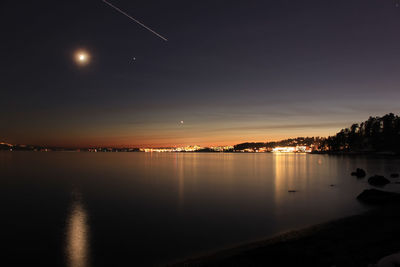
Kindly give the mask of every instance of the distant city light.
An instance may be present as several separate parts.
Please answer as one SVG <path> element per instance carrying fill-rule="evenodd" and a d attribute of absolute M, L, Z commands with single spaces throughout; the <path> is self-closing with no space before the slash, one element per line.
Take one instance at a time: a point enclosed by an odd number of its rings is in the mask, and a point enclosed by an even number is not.
<path fill-rule="evenodd" d="M 293 146 L 289 147 L 276 147 L 272 149 L 272 152 L 277 153 L 296 153 L 294 152 L 301 153 L 308 153 L 312 151 L 312 149 L 306 146 Z"/>
<path fill-rule="evenodd" d="M 277 153 L 292 153 L 296 151 L 296 148 L 294 147 L 277 147 L 273 148 L 272 152 Z"/>

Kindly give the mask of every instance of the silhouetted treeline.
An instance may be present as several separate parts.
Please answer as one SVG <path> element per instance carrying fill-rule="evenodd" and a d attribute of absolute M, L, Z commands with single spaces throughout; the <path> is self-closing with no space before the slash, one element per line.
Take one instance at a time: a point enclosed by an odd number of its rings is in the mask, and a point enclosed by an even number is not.
<path fill-rule="evenodd" d="M 5 143 L 0 143 L 0 150 L 5 150 L 22 151 L 33 151 L 34 149 L 41 150 L 39 149 L 44 149 L 44 147 L 33 146 L 29 145 L 13 145 Z"/>
<path fill-rule="evenodd" d="M 400 117 L 390 112 L 382 117 L 371 117 L 366 121 L 359 124 L 354 124 L 349 128 L 343 129 L 334 136 L 331 136 L 323 140 L 321 144 L 321 150 L 328 151 L 366 152 L 393 152 L 400 153 Z"/>
<path fill-rule="evenodd" d="M 270 142 L 254 142 L 252 143 L 250 142 L 238 144 L 234 146 L 234 150 L 237 151 L 247 149 L 251 149 L 268 148 L 272 148 L 282 146 L 298 146 L 296 145 L 310 146 L 316 143 L 320 143 L 322 139 L 319 137 L 296 137 L 298 138 L 285 139 L 285 140 Z"/>
<path fill-rule="evenodd" d="M 141 150 L 138 148 L 75 148 L 53 147 L 36 146 L 32 145 L 21 145 L 19 144 L 15 145 L 4 143 L 0 143 L 0 150 L 17 151 L 77 151 L 86 152 L 84 151 L 91 152 L 138 152 Z"/>

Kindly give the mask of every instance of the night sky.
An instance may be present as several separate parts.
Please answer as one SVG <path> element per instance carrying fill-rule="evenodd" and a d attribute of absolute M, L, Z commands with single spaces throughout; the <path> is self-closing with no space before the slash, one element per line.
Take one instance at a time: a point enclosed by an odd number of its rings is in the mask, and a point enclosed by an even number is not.
<path fill-rule="evenodd" d="M 109 1 L 167 38 L 166 42 L 114 10 L 100 0 L 62 1 L 1 1 L 0 5 L 1 54 L 0 69 L 1 77 L 0 140 L 13 143 L 67 146 L 167 146 L 188 144 L 209 145 L 235 144 L 246 141 L 269 141 L 299 136 L 327 136 L 353 123 L 390 112 L 398 113 L 400 105 L 400 3 L 393 0 L 323 0 L 203 1 L 155 1 L 111 0 Z M 85 66 L 78 66 L 74 60 L 74 52 L 82 48 L 90 53 L 91 61 Z"/>

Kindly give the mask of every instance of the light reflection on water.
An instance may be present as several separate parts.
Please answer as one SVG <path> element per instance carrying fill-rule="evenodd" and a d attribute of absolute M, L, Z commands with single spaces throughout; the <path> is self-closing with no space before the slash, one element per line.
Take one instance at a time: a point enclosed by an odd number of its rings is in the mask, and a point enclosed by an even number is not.
<path fill-rule="evenodd" d="M 86 211 L 82 203 L 80 195 L 72 201 L 70 214 L 68 215 L 67 222 L 66 255 L 67 253 L 68 265 L 70 267 L 89 267 L 89 227 L 87 221 L 88 216 Z"/>
<path fill-rule="evenodd" d="M 361 212 L 367 208 L 356 200 L 356 196 L 369 186 L 367 179 L 356 179 L 349 174 L 357 168 L 364 168 L 369 175 L 378 174 L 388 176 L 394 172 L 400 172 L 400 159 L 299 154 L 248 153 L 50 153 L 0 152 L 0 195 L 6 204 L 0 225 L 10 230 L 0 238 L 10 244 L 8 254 L 15 258 L 23 252 L 34 266 L 97 266 L 152 266 L 185 257 L 267 237 L 283 231 L 291 230 Z M 400 191 L 400 179 L 394 179 L 392 184 L 385 186 L 385 190 Z M 71 192 L 80 192 L 71 198 Z"/>

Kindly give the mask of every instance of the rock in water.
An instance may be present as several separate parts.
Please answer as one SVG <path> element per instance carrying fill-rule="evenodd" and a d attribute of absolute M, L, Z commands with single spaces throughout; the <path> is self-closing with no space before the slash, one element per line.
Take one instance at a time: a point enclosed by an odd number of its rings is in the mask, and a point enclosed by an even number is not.
<path fill-rule="evenodd" d="M 392 192 L 388 192 L 380 190 L 374 189 L 365 189 L 361 194 L 357 196 L 357 199 L 368 204 L 380 204 L 399 203 L 400 201 L 400 194 Z"/>
<path fill-rule="evenodd" d="M 383 176 L 379 175 L 375 175 L 371 177 L 368 180 L 369 184 L 373 185 L 374 186 L 383 186 L 391 182 Z"/>
<path fill-rule="evenodd" d="M 362 169 L 361 168 L 357 168 L 356 171 L 351 173 L 352 176 L 356 176 L 358 178 L 362 178 L 366 176 L 366 172 Z"/>

